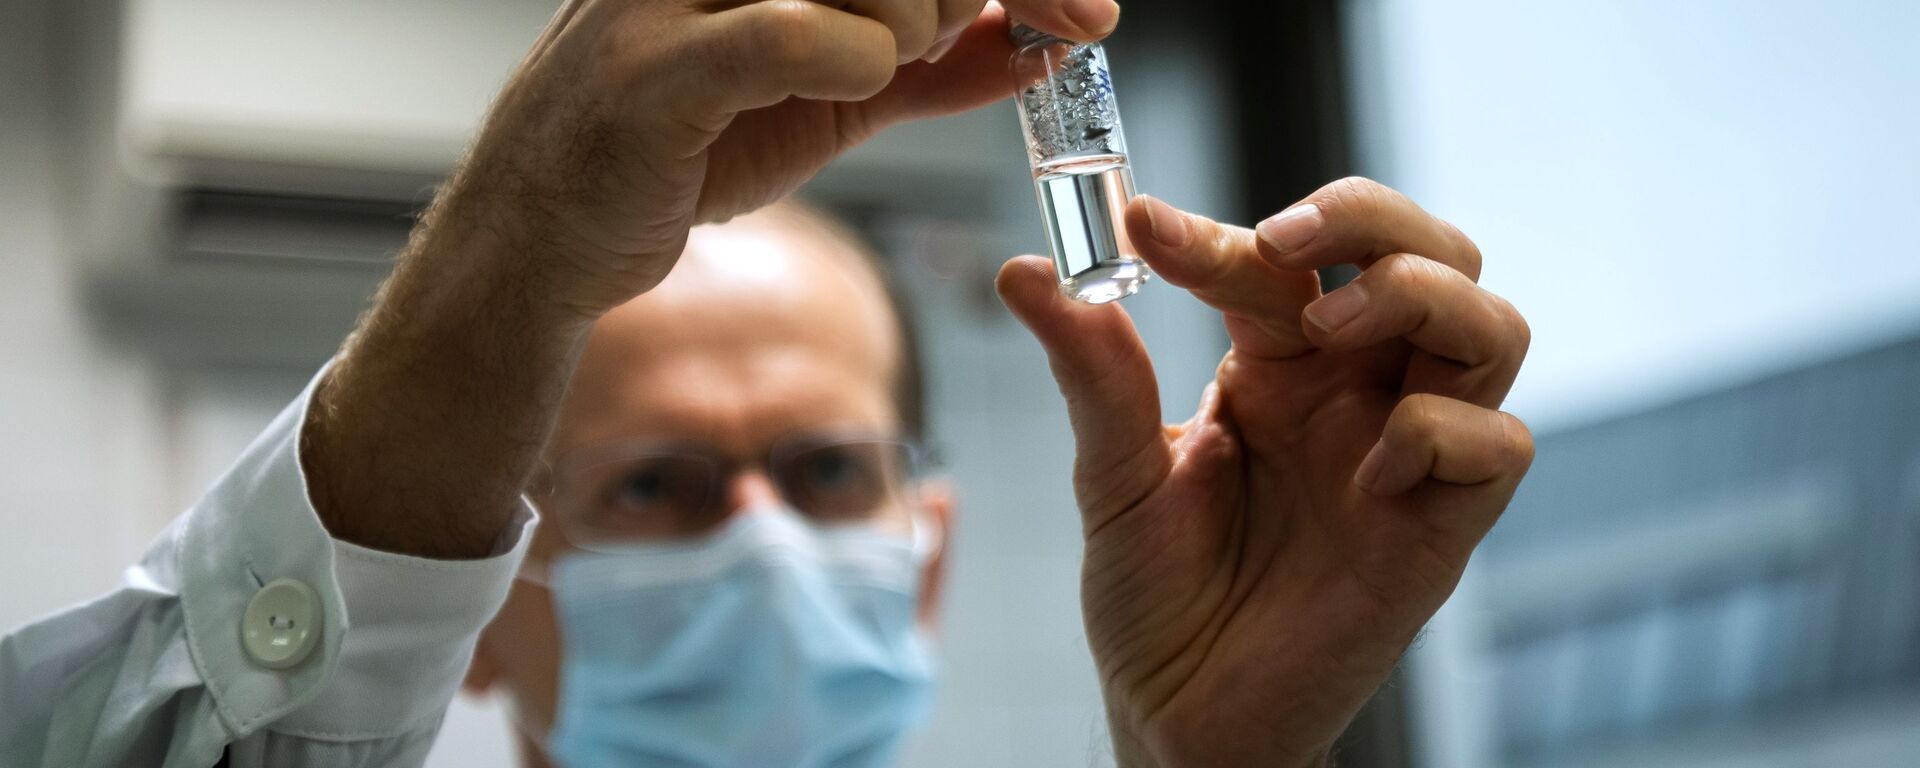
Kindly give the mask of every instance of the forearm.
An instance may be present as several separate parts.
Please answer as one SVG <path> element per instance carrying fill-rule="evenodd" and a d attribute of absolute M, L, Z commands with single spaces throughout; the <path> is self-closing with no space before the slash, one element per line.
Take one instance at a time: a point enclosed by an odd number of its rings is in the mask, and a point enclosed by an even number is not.
<path fill-rule="evenodd" d="M 313 503 L 332 536 L 371 548 L 428 557 L 469 558 L 487 556 L 516 508 L 522 489 L 538 462 L 591 318 L 553 306 L 530 266 L 540 241 L 497 225 L 508 219 L 463 196 L 455 182 L 449 198 L 436 203 L 318 390 L 304 433 L 302 458 Z"/>

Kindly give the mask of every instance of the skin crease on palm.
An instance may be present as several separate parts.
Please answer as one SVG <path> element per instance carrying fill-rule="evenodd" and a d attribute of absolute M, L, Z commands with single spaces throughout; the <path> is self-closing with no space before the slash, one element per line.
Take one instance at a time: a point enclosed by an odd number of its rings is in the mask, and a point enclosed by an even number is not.
<path fill-rule="evenodd" d="M 614 310 L 596 324 L 563 405 L 549 455 L 556 459 L 640 434 L 694 438 L 736 455 L 756 455 L 791 430 L 853 428 L 891 431 L 899 427 L 892 385 L 901 357 L 901 343 L 878 279 L 856 244 L 819 225 L 814 216 L 783 206 L 694 231 L 674 273 L 653 291 Z M 563 655 L 550 592 L 532 581 L 521 581 L 481 639 L 466 686 L 470 691 L 499 691 L 510 702 L 524 765 L 547 765 L 536 745 L 551 728 Z M 725 491 L 727 508 L 735 511 L 779 500 L 768 479 L 756 472 L 742 472 Z M 922 520 L 944 531 L 950 527 L 953 500 L 943 484 L 929 480 L 918 491 Z M 527 567 L 537 569 L 573 549 L 552 521 L 538 528 Z M 921 620 L 930 630 L 936 617 L 944 557 L 936 556 L 922 575 Z"/>

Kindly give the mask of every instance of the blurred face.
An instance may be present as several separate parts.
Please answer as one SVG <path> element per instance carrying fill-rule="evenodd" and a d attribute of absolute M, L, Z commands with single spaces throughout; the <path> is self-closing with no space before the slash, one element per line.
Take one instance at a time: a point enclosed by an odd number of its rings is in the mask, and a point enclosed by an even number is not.
<path fill-rule="evenodd" d="M 945 529 L 950 503 L 942 492 L 907 482 L 907 455 L 893 388 L 903 346 L 879 279 L 849 245 L 779 210 L 695 231 L 682 260 L 662 286 L 603 317 L 588 341 L 549 449 L 550 481 L 536 501 L 544 517 L 526 567 L 535 574 L 576 552 L 617 550 L 624 544 L 694 540 L 714 532 L 749 510 L 783 507 L 818 525 L 868 524 L 907 534 L 914 523 Z M 543 586 L 522 582 L 480 641 L 468 687 L 481 690 L 500 682 L 510 697 L 529 762 L 541 762 L 534 748 L 552 726 L 564 658 L 551 593 Z M 930 618 L 940 559 L 936 557 L 921 577 L 920 616 Z"/>

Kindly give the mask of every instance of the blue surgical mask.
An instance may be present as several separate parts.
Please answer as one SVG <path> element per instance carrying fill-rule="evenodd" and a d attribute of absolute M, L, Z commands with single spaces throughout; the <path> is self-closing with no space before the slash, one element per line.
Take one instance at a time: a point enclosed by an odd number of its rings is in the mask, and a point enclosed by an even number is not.
<path fill-rule="evenodd" d="M 905 734 L 924 717 L 930 703 L 934 661 L 916 619 L 918 575 L 928 549 L 903 536 L 869 528 L 816 528 L 786 509 L 770 508 L 740 514 L 713 536 L 691 543 L 631 546 L 615 552 L 573 554 L 556 562 L 550 575 L 566 652 L 556 725 L 549 739 L 549 753 L 566 768 L 690 766 L 833 768 L 891 765 Z"/>

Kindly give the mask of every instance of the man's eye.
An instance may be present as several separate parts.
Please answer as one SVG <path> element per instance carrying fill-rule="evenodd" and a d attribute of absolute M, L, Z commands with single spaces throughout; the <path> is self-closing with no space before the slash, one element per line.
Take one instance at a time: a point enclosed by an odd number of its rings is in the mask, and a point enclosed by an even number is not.
<path fill-rule="evenodd" d="M 901 463 L 893 459 L 886 445 L 849 444 L 818 448 L 797 457 L 780 481 L 787 500 L 806 513 L 820 519 L 849 519 L 871 514 L 887 508 L 897 490 L 896 469 Z"/>
<path fill-rule="evenodd" d="M 665 475 L 656 471 L 637 471 L 626 475 L 619 488 L 618 500 L 624 503 L 641 504 L 651 504 L 660 502 L 668 495 L 669 483 Z"/>
<path fill-rule="evenodd" d="M 711 477 L 707 465 L 690 459 L 656 459 L 637 461 L 610 474 L 603 488 L 602 503 L 611 514 L 656 516 L 688 514 L 696 510 L 704 501 Z"/>
<path fill-rule="evenodd" d="M 863 473 L 859 464 L 854 458 L 841 451 L 823 451 L 818 455 L 810 459 L 805 468 L 806 482 L 818 489 L 832 489 L 842 487 L 858 480 Z"/>

